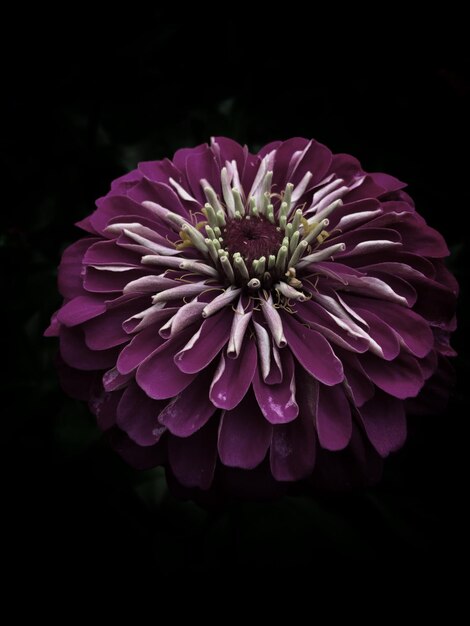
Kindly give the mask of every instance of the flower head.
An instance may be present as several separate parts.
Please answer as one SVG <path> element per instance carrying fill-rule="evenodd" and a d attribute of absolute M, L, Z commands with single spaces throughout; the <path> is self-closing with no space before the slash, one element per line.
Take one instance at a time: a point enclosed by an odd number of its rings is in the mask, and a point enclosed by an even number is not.
<path fill-rule="evenodd" d="M 448 340 L 453 327 L 457 286 L 441 260 L 449 253 L 443 239 L 416 212 L 403 183 L 386 174 L 365 174 L 356 158 L 342 154 L 334 155 L 322 144 L 299 138 L 269 144 L 256 155 L 227 138 L 216 138 L 208 145 L 178 151 L 172 160 L 141 163 L 138 169 L 115 181 L 109 194 L 97 201 L 97 211 L 77 225 L 90 234 L 65 250 L 59 270 L 59 287 L 65 302 L 55 315 L 47 334 L 58 335 L 66 388 L 88 400 L 101 428 L 109 432 L 125 457 L 139 467 L 165 463 L 182 485 L 209 488 L 217 468 L 232 467 L 252 470 L 264 463 L 276 481 L 296 481 L 325 471 L 323 465 L 348 457 L 360 466 L 366 456 L 384 457 L 401 446 L 406 438 L 405 409 L 412 398 L 415 406 L 433 392 L 452 352 Z"/>

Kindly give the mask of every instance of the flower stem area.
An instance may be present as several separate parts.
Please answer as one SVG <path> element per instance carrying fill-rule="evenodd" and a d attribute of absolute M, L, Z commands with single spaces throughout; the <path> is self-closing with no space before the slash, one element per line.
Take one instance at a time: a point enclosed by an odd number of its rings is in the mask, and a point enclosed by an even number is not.
<path fill-rule="evenodd" d="M 323 62 L 306 68 L 289 61 L 289 87 L 279 64 L 271 57 L 272 68 L 252 59 L 253 45 L 241 46 L 224 56 L 224 76 L 217 75 L 208 57 L 209 51 L 189 26 L 168 25 L 156 9 L 150 20 L 126 16 L 127 37 L 114 40 L 112 26 L 94 24 L 99 36 L 88 36 L 85 51 L 82 34 L 55 35 L 60 56 L 38 46 L 26 64 L 6 69 L 6 127 L 1 150 L 4 194 L 0 248 L 4 309 L 3 341 L 2 410 L 7 524 L 17 563 L 52 563 L 63 572 L 85 566 L 110 571 L 127 567 L 132 573 L 145 568 L 155 572 L 230 570 L 235 566 L 254 570 L 317 566 L 332 560 L 415 563 L 451 559 L 463 537 L 464 468 L 468 457 L 468 382 L 470 375 L 468 347 L 468 249 L 458 213 L 469 208 L 468 161 L 462 153 L 470 141 L 467 113 L 470 105 L 470 66 L 457 54 L 446 59 L 381 59 L 381 70 L 362 68 L 360 78 L 343 66 L 341 74 Z M 360 155 L 367 172 L 386 171 L 410 183 L 410 191 L 427 223 L 444 234 L 451 251 L 449 266 L 460 284 L 459 327 L 452 342 L 456 352 L 457 385 L 447 408 L 430 417 L 410 416 L 406 447 L 386 461 L 383 478 L 377 486 L 355 485 L 328 493 L 302 483 L 261 499 L 200 492 L 182 493 L 162 468 L 139 472 L 127 466 L 108 446 L 85 403 L 68 398 L 58 385 L 54 364 L 56 345 L 41 336 L 52 312 L 61 305 L 56 289 L 56 270 L 62 250 L 79 237 L 72 224 L 92 212 L 94 200 L 108 192 L 108 182 L 135 168 L 138 162 L 162 158 L 184 146 L 194 146 L 214 135 L 228 135 L 257 149 L 272 139 L 313 135 L 336 151 Z M 236 274 L 240 290 L 258 275 L 271 288 L 282 242 L 266 206 L 266 216 L 256 222 L 236 217 L 224 231 L 233 269 L 237 269 L 236 253 L 244 246 L 251 265 L 245 282 Z M 254 231 L 262 223 L 266 235 L 257 248 L 251 243 Z M 223 40 L 238 41 L 235 25 L 226 25 Z M 189 46 L 184 61 L 168 52 Z M 301 55 L 301 37 L 295 37 L 296 54 Z"/>

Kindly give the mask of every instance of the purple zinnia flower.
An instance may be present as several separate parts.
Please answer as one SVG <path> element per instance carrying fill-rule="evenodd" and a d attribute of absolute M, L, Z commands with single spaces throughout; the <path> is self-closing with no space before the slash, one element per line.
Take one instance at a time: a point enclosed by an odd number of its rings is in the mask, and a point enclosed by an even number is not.
<path fill-rule="evenodd" d="M 137 467 L 166 464 L 181 485 L 209 489 L 217 467 L 251 470 L 264 463 L 276 481 L 295 481 L 331 471 L 346 458 L 359 467 L 371 458 L 385 457 L 404 443 L 406 435 L 405 409 L 413 398 L 414 409 L 441 396 L 448 357 L 454 355 L 448 341 L 455 324 L 456 283 L 441 260 L 449 254 L 444 239 L 417 214 L 403 183 L 390 175 L 365 173 L 356 159 L 346 154 L 335 154 L 316 141 L 299 138 L 268 144 L 256 156 L 230 139 L 217 137 L 208 145 L 177 151 L 172 160 L 140 163 L 139 168 L 114 182 L 109 193 L 98 201 L 96 211 L 77 225 L 90 234 L 65 250 L 59 270 L 59 289 L 65 299 L 46 334 L 59 336 L 63 383 L 68 391 L 88 400 L 101 428 L 110 431 L 117 449 Z"/>

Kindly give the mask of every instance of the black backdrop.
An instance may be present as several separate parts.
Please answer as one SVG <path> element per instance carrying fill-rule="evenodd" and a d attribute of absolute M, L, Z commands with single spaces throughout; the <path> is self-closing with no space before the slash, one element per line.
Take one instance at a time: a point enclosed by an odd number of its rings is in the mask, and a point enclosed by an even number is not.
<path fill-rule="evenodd" d="M 2 335 L 4 372 L 2 379 L 4 487 L 8 498 L 6 520 L 15 532 L 11 544 L 16 563 L 48 562 L 68 571 L 84 564 L 106 571 L 126 565 L 162 572 L 169 570 L 300 565 L 311 566 L 330 559 L 421 562 L 452 557 L 461 552 L 465 489 L 466 417 L 465 381 L 470 372 L 464 342 L 469 325 L 465 231 L 461 221 L 470 208 L 468 167 L 470 83 L 468 58 L 458 49 L 443 54 L 432 47 L 433 36 L 424 48 L 401 31 L 386 39 L 376 32 L 359 46 L 353 35 L 336 60 L 338 41 L 334 38 L 321 43 L 310 33 L 293 34 L 286 24 L 278 33 L 257 27 L 247 31 L 230 22 L 212 30 L 195 23 L 177 24 L 157 10 L 100 20 L 94 15 L 46 14 L 38 8 L 14 45 L 3 43 L 2 58 L 3 93 L 2 140 L 3 205 L 0 243 L 4 322 Z M 461 284 L 460 327 L 454 343 L 460 354 L 457 366 L 460 381 L 446 414 L 412 420 L 407 447 L 388 461 L 381 485 L 347 495 L 293 496 L 274 502 L 231 503 L 209 511 L 191 502 L 181 502 L 168 493 L 161 471 L 137 473 L 127 468 L 103 442 L 85 406 L 66 397 L 59 389 L 53 365 L 55 342 L 41 337 L 50 315 L 59 304 L 54 274 L 63 248 L 80 235 L 72 224 L 92 210 L 95 199 L 106 192 L 111 181 L 143 160 L 169 156 L 179 147 L 195 145 L 223 133 L 256 149 L 270 140 L 298 135 L 316 138 L 336 151 L 353 153 L 369 171 L 385 170 L 408 182 L 411 194 L 429 223 L 444 232 L 452 252 L 450 263 Z"/>

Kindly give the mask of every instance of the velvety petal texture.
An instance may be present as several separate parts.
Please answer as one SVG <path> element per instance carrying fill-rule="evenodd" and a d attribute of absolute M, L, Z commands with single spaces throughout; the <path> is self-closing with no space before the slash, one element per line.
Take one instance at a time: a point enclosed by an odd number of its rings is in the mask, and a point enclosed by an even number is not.
<path fill-rule="evenodd" d="M 125 459 L 139 469 L 163 463 L 182 486 L 207 490 L 222 476 L 268 476 L 271 485 L 327 476 L 351 485 L 353 473 L 376 479 L 381 460 L 404 445 L 407 431 L 406 407 L 440 406 L 450 386 L 450 336 L 455 327 L 456 282 L 444 265 L 448 250 L 443 238 L 417 213 L 403 183 L 386 173 L 365 173 L 355 157 L 333 153 L 317 141 L 300 138 L 272 142 L 255 154 L 228 138 L 216 137 L 208 144 L 178 150 L 172 159 L 144 163 L 112 184 L 110 192 L 96 202 L 96 210 L 77 225 L 87 234 L 64 251 L 58 274 L 58 287 L 64 299 L 45 334 L 59 337 L 61 382 L 67 392 L 88 402 L 108 440 Z"/>

